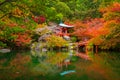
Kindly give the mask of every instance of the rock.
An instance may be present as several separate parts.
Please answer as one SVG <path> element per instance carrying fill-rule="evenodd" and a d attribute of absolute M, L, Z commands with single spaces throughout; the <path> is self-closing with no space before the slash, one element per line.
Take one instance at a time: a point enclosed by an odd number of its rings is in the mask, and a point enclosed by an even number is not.
<path fill-rule="evenodd" d="M 70 37 L 68 36 L 64 36 L 62 37 L 66 40 L 70 40 Z"/>
<path fill-rule="evenodd" d="M 0 49 L 0 53 L 7 53 L 11 51 L 10 49 Z"/>
<path fill-rule="evenodd" d="M 47 50 L 48 49 L 44 48 L 43 47 L 42 52 L 47 52 Z"/>

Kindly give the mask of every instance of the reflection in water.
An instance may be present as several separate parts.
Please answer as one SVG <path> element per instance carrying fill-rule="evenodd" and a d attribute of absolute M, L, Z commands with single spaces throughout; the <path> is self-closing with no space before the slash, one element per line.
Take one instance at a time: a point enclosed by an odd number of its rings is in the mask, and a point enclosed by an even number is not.
<path fill-rule="evenodd" d="M 119 74 L 120 76 L 120 61 L 119 62 L 120 58 L 119 56 L 119 58 L 115 56 L 116 53 L 111 53 L 101 52 L 98 54 L 94 54 L 91 52 L 89 52 L 85 54 L 81 53 L 79 54 L 80 56 L 81 57 L 85 59 L 86 59 L 87 56 L 87 60 L 90 60 L 92 64 L 87 64 L 89 65 L 85 66 L 86 63 L 81 62 L 81 65 L 85 64 L 84 65 L 84 67 L 80 66 L 79 68 L 85 69 L 84 70 L 84 72 L 91 77 L 93 77 L 93 78 L 98 80 L 99 77 L 99 80 L 119 80 L 120 79 Z M 115 65 L 119 66 L 119 67 L 112 67 Z M 116 61 L 111 60 L 112 58 Z M 115 72 L 119 71 L 118 72 L 118 73 Z M 112 55 L 114 54 L 114 56 Z"/>
<path fill-rule="evenodd" d="M 63 66 L 67 66 L 66 67 L 70 64 L 70 59 L 71 55 L 67 52 L 35 52 L 33 51 L 31 52 L 34 57 L 38 57 L 39 63 L 39 65 L 35 66 L 35 70 L 41 71 L 42 73 L 43 74 L 54 73 L 60 70 L 56 70 L 58 69 L 62 69 Z"/>
<path fill-rule="evenodd" d="M 4 59 L 4 63 L 0 63 L 0 79 L 3 80 L 13 80 L 11 79 L 16 78 L 22 75 L 24 75 L 29 72 L 28 68 L 26 66 L 31 62 L 31 58 L 30 55 L 22 55 L 21 53 L 17 53 L 13 55 L 12 53 L 8 53 L 6 54 L 2 55 L 4 54 L 0 54 L 0 56 L 4 56 L 2 57 L 0 57 L 0 61 L 3 61 Z"/>
<path fill-rule="evenodd" d="M 75 56 L 77 56 L 81 58 L 86 60 L 90 60 L 93 61 L 95 54 L 91 51 L 87 51 L 86 53 L 84 52 L 76 52 Z"/>
<path fill-rule="evenodd" d="M 120 80 L 120 76 L 119 78 L 120 72 L 120 54 L 116 52 L 100 52 L 96 54 L 95 54 L 91 52 L 83 53 L 79 53 L 74 51 L 66 52 L 42 52 L 36 51 L 38 52 L 33 51 L 29 52 L 29 51 L 18 51 L 9 53 L 5 54 L 1 54 L 0 52 L 0 80 L 40 80 L 38 79 L 45 80 L 57 80 L 59 77 L 59 80 Z M 65 71 L 69 71 L 70 70 L 74 70 L 77 72 L 73 73 L 67 74 L 63 76 L 60 75 L 60 73 Z"/>

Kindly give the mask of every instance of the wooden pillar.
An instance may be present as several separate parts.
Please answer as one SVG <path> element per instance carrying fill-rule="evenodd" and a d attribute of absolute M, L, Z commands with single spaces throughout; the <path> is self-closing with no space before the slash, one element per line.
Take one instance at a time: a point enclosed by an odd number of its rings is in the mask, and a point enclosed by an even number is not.
<path fill-rule="evenodd" d="M 63 50 L 61 48 L 63 47 L 58 47 L 59 51 Z"/>
<path fill-rule="evenodd" d="M 95 45 L 95 49 L 96 47 L 95 52 L 96 53 L 98 53 L 98 45 Z"/>
<path fill-rule="evenodd" d="M 67 28 L 65 28 L 65 34 L 67 34 Z"/>
<path fill-rule="evenodd" d="M 77 44 L 76 48 L 77 46 L 77 53 L 79 50 L 79 44 L 77 42 L 76 46 Z"/>
<path fill-rule="evenodd" d="M 88 52 L 87 45 L 85 45 L 85 53 L 87 53 Z"/>
<path fill-rule="evenodd" d="M 93 45 L 89 45 L 85 45 L 85 51 L 87 54 L 90 50 L 90 52 L 94 52 L 94 48 Z M 87 48 L 87 46 L 91 47 L 89 48 Z"/>
<path fill-rule="evenodd" d="M 94 52 L 94 45 L 92 45 L 91 53 L 92 52 Z"/>
<path fill-rule="evenodd" d="M 51 46 L 50 51 L 53 51 L 53 47 L 52 48 Z"/>

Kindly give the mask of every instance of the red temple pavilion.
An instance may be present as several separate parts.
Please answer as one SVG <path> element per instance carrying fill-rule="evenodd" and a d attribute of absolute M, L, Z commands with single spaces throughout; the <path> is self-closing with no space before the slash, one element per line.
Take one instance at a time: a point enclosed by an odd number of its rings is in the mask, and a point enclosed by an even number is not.
<path fill-rule="evenodd" d="M 66 36 L 67 37 L 68 36 L 69 38 L 69 34 L 68 29 L 75 27 L 73 26 L 67 25 L 63 23 L 61 23 L 59 24 L 60 30 L 58 34 L 58 36 L 65 37 Z"/>

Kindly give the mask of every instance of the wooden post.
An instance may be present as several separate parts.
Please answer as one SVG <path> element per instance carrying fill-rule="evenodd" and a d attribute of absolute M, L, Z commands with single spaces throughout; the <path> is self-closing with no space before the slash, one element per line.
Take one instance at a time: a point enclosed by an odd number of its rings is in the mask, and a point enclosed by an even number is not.
<path fill-rule="evenodd" d="M 63 47 L 58 47 L 59 49 L 59 51 L 63 50 L 61 48 Z"/>
<path fill-rule="evenodd" d="M 50 51 L 53 51 L 53 48 L 51 46 Z"/>
<path fill-rule="evenodd" d="M 85 45 L 85 53 L 87 53 L 88 52 L 87 45 Z"/>
<path fill-rule="evenodd" d="M 79 50 L 79 46 L 77 42 L 76 46 L 77 44 L 77 53 Z"/>
<path fill-rule="evenodd" d="M 65 34 L 67 34 L 67 28 L 65 28 Z"/>
<path fill-rule="evenodd" d="M 98 45 L 95 46 L 96 50 L 95 48 L 95 53 L 98 53 Z"/>
<path fill-rule="evenodd" d="M 90 51 L 94 52 L 94 45 L 92 45 L 92 50 Z"/>

